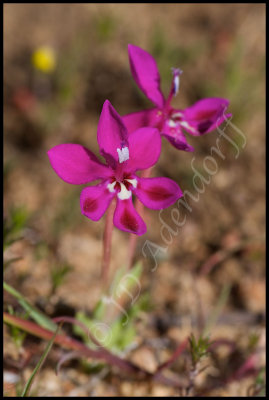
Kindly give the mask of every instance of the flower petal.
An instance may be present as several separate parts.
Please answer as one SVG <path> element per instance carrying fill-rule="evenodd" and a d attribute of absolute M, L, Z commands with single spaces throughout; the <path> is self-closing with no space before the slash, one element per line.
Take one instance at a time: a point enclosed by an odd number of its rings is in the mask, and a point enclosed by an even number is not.
<path fill-rule="evenodd" d="M 129 133 L 131 133 L 136 130 L 143 127 L 156 127 L 160 119 L 158 116 L 159 116 L 158 112 L 159 112 L 157 108 L 151 108 L 153 109 L 149 109 L 124 115 L 122 118 L 127 129 Z"/>
<path fill-rule="evenodd" d="M 125 200 L 121 200 L 117 197 L 117 203 L 114 215 L 114 224 L 117 228 L 121 230 L 139 235 L 143 235 L 147 229 L 145 223 L 135 209 L 132 202 L 132 198 L 127 199 Z"/>
<path fill-rule="evenodd" d="M 154 128 L 140 128 L 129 135 L 129 151 L 130 157 L 125 167 L 125 171 L 134 172 L 140 170 L 146 169 L 154 165 L 158 160 L 160 155 L 161 149 L 161 138 L 158 129 Z"/>
<path fill-rule="evenodd" d="M 99 161 L 95 155 L 89 149 L 77 144 L 61 144 L 50 149 L 47 153 L 51 164 L 54 170 L 61 179 L 70 184 L 83 184 L 91 182 L 98 179 L 102 179 L 111 175 L 110 169 Z"/>
<path fill-rule="evenodd" d="M 164 98 L 162 93 L 160 89 L 160 77 L 157 65 L 155 60 L 149 53 L 137 46 L 130 44 L 128 46 L 129 60 L 132 74 L 137 84 L 140 88 L 151 101 L 159 108 L 163 108 L 164 104 Z"/>
<path fill-rule="evenodd" d="M 210 132 L 218 127 L 228 115 L 224 113 L 228 107 L 229 103 L 228 99 L 218 98 L 206 98 L 196 102 L 195 104 L 188 108 L 183 111 L 183 116 L 181 124 L 187 132 L 195 136 L 199 136 L 204 134 Z"/>
<path fill-rule="evenodd" d="M 128 133 L 126 128 L 120 116 L 116 111 L 108 100 L 106 100 L 103 105 L 102 111 L 100 117 L 98 125 L 97 136 L 98 143 L 100 148 L 100 152 L 105 158 L 108 164 L 114 169 L 119 160 L 118 150 L 122 150 L 124 147 L 128 147 Z"/>
<path fill-rule="evenodd" d="M 182 138 L 174 137 L 166 134 L 162 134 L 162 136 L 166 138 L 176 149 L 189 152 L 193 152 L 194 150 L 194 148 L 190 145 L 187 142 L 184 136 L 182 134 Z"/>
<path fill-rule="evenodd" d="M 184 134 L 181 128 L 180 123 L 174 123 L 174 126 L 169 126 L 169 121 L 166 121 L 166 122 L 162 131 L 162 136 L 166 138 L 173 146 L 179 150 L 187 151 L 190 152 L 194 151 L 194 148 L 188 144 Z"/>
<path fill-rule="evenodd" d="M 219 126 L 225 121 L 230 120 L 228 119 L 232 117 L 232 113 L 225 113 L 227 114 L 222 114 L 224 115 L 220 116 L 217 122 L 216 129 Z"/>
<path fill-rule="evenodd" d="M 111 193 L 107 188 L 107 184 L 99 184 L 101 185 L 87 187 L 82 190 L 80 197 L 80 205 L 82 214 L 94 221 L 98 221 L 103 215 L 107 209 L 112 199 L 115 195 L 115 193 Z"/>
<path fill-rule="evenodd" d="M 143 204 L 150 209 L 154 209 L 158 210 L 166 208 L 175 203 L 183 194 L 180 188 L 177 183 L 172 180 L 168 178 L 162 177 L 157 178 L 137 178 L 138 182 L 137 187 L 134 191 L 134 193 Z"/>

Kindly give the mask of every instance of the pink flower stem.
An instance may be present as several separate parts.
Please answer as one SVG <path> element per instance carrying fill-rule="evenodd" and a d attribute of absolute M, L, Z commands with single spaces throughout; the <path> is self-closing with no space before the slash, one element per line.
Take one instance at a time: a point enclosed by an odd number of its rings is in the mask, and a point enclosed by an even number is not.
<path fill-rule="evenodd" d="M 101 276 L 104 283 L 105 284 L 107 283 L 107 279 L 108 279 L 111 251 L 112 234 L 113 230 L 113 218 L 115 207 L 115 199 L 113 199 L 107 211 L 105 226 L 103 238 L 103 252 L 102 267 Z"/>
<path fill-rule="evenodd" d="M 131 269 L 133 265 L 135 250 L 136 250 L 137 240 L 138 239 L 137 235 L 131 233 L 129 239 L 129 250 L 128 265 L 128 269 Z M 144 205 L 140 202 L 138 198 L 136 198 L 135 202 L 135 206 L 136 210 L 141 217 L 143 218 L 144 210 Z M 151 174 L 152 168 L 148 168 L 148 169 L 142 171 L 141 176 L 141 178 L 149 178 Z"/>

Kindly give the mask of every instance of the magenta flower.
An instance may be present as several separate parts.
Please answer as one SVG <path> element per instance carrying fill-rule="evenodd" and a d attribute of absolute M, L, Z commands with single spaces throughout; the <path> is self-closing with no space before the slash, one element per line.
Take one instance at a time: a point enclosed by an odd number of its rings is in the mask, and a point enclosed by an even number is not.
<path fill-rule="evenodd" d="M 158 130 L 154 128 L 141 128 L 129 134 L 121 118 L 107 99 L 103 106 L 98 126 L 97 137 L 101 155 L 105 158 L 106 164 L 101 163 L 91 151 L 79 144 L 59 144 L 48 151 L 50 162 L 54 170 L 61 179 L 70 184 L 86 184 L 96 180 L 100 180 L 99 184 L 86 187 L 82 190 L 80 198 L 81 213 L 95 221 L 99 220 L 106 211 L 113 198 L 116 197 L 117 201 L 113 221 L 115 226 L 121 230 L 140 235 L 146 233 L 146 225 L 133 206 L 132 199 L 133 193 L 148 208 L 157 210 L 165 208 L 171 205 L 182 196 L 182 192 L 178 185 L 172 180 L 164 177 L 156 178 L 142 178 L 137 175 L 137 171 L 146 169 L 154 165 L 160 156 L 161 146 L 161 140 Z"/>
<path fill-rule="evenodd" d="M 157 65 L 155 59 L 146 51 L 136 46 L 129 44 L 128 49 L 130 65 L 132 74 L 137 84 L 147 97 L 154 103 L 155 107 L 150 109 L 125 115 L 123 119 L 128 131 L 132 132 L 139 128 L 146 126 L 156 127 L 165 138 L 174 146 L 179 150 L 194 151 L 193 147 L 187 143 L 183 130 L 187 131 L 190 135 L 199 136 L 207 133 L 218 127 L 230 114 L 224 114 L 229 104 L 228 100 L 221 98 L 206 98 L 198 101 L 191 106 L 185 109 L 174 109 L 170 104 L 173 96 L 177 94 L 179 87 L 181 70 L 172 68 L 173 78 L 170 93 L 166 100 L 160 88 L 160 77 Z"/>

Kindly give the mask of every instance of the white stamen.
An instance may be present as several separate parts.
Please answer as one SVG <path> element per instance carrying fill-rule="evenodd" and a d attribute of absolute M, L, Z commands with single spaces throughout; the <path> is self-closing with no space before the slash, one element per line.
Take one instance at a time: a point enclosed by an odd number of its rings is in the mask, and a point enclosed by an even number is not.
<path fill-rule="evenodd" d="M 180 125 L 190 130 L 195 133 L 196 132 L 195 128 L 191 127 L 188 123 L 189 122 L 183 121 L 179 123 L 182 124 Z"/>
<path fill-rule="evenodd" d="M 174 78 L 174 96 L 176 96 L 179 90 L 179 86 L 180 82 L 179 75 L 176 75 Z"/>
<path fill-rule="evenodd" d="M 178 92 L 180 83 L 180 75 L 184 72 L 181 69 L 177 68 L 172 68 L 173 78 L 173 85 L 174 83 L 173 91 L 173 95 L 176 96 Z"/>
<path fill-rule="evenodd" d="M 119 182 L 121 187 L 121 189 L 119 193 L 117 195 L 120 200 L 124 200 L 128 199 L 132 196 L 132 192 L 128 190 L 127 189 L 125 185 L 123 183 Z"/>
<path fill-rule="evenodd" d="M 117 148 L 117 150 L 119 158 L 119 163 L 123 163 L 123 162 L 128 160 L 129 158 L 129 151 L 128 147 L 124 147 L 121 149 Z"/>
<path fill-rule="evenodd" d="M 127 179 L 125 180 L 132 184 L 132 185 L 135 189 L 137 186 L 137 180 L 135 179 Z"/>
<path fill-rule="evenodd" d="M 117 182 L 115 181 L 107 185 L 107 188 L 111 194 L 112 193 L 116 191 L 115 190 L 114 188 Z"/>

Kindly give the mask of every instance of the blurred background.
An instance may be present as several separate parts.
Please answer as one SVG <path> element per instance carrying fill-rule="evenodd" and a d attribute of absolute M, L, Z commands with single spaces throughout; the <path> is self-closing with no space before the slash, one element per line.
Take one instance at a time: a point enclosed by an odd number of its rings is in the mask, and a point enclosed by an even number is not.
<path fill-rule="evenodd" d="M 100 272 L 104 219 L 95 223 L 81 215 L 79 203 L 80 186 L 68 185 L 59 179 L 50 166 L 46 152 L 59 143 L 79 143 L 98 153 L 96 131 L 102 104 L 107 98 L 121 115 L 152 106 L 136 85 L 130 72 L 127 49 L 128 42 L 142 47 L 155 57 L 160 71 L 163 92 L 167 95 L 171 85 L 171 66 L 183 69 L 179 93 L 172 104 L 175 108 L 184 108 L 204 97 L 223 97 L 230 100 L 233 128 L 227 128 L 227 133 L 241 149 L 237 158 L 235 148 L 227 141 L 220 144 L 225 160 L 217 158 L 218 170 L 196 202 L 191 202 L 192 212 L 186 212 L 187 222 L 173 238 L 166 254 L 159 259 L 157 271 L 151 273 L 152 261 L 143 257 L 142 248 L 146 239 L 165 247 L 160 233 L 161 225 L 157 212 L 148 210 L 145 217 L 149 231 L 138 242 L 135 259 L 144 261 L 141 276 L 143 300 L 139 305 L 130 342 L 139 344 L 133 351 L 121 344 L 126 356 L 143 365 L 156 365 L 156 358 L 166 357 L 172 347 L 196 329 L 201 318 L 214 314 L 216 303 L 221 305 L 221 313 L 210 332 L 212 338 L 220 336 L 237 341 L 243 352 L 231 359 L 221 354 L 222 365 L 212 366 L 212 376 L 236 368 L 252 346 L 259 346 L 257 368 L 264 368 L 265 251 L 264 244 L 265 223 L 265 5 L 259 4 L 4 4 L 4 279 L 47 315 L 91 315 L 101 295 Z M 86 384 L 88 372 L 72 363 L 57 378 L 51 365 L 46 365 L 37 378 L 36 396 L 79 395 L 113 396 L 174 395 L 173 389 L 123 382 L 118 378 L 109 376 L 90 388 Z M 194 153 L 179 152 L 164 140 L 161 158 L 155 168 L 155 176 L 167 176 L 177 181 L 182 189 L 194 193 L 192 159 L 196 170 L 205 175 L 203 161 L 215 144 L 219 134 L 215 131 L 201 137 L 187 137 L 188 142 L 196 149 Z M 13 366 L 32 348 L 40 355 L 43 344 L 30 336 L 16 345 L 9 329 L 5 329 L 5 349 L 6 371 L 14 371 L 19 375 L 18 382 L 25 382 L 37 359 L 33 356 L 25 368 Z M 125 264 L 128 251 L 128 235 L 115 229 L 113 234 L 112 271 L 116 271 Z M 254 378 L 247 378 L 209 393 L 221 396 L 245 396 Z M 13 298 L 6 294 L 5 306 L 20 314 L 20 308 Z M 173 227 L 169 208 L 163 214 L 164 220 Z M 236 128 L 247 138 L 245 148 Z M 7 382 L 7 393 L 14 393 L 14 387 Z M 207 378 L 201 377 L 201 387 Z"/>

